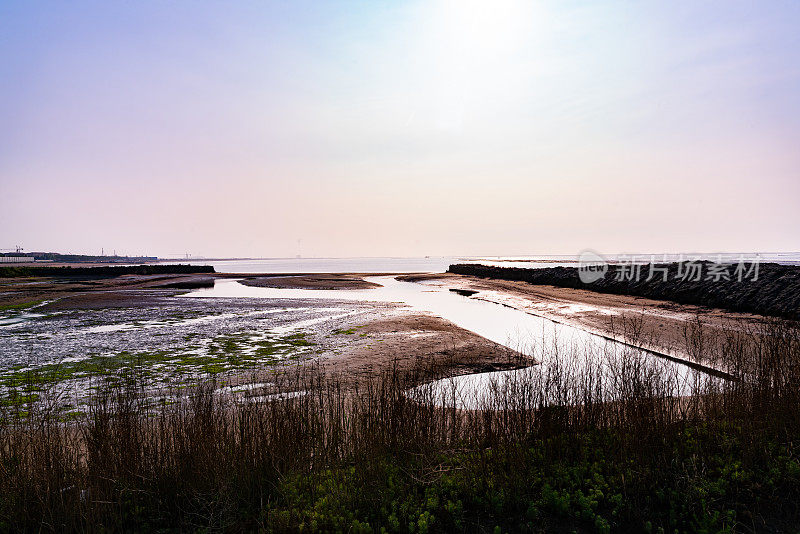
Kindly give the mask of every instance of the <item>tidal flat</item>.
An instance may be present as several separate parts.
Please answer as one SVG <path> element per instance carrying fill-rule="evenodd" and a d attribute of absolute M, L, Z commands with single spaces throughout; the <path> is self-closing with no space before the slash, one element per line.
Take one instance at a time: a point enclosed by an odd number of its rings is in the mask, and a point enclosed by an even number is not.
<path fill-rule="evenodd" d="M 555 308 L 552 297 L 521 292 L 519 287 L 488 286 L 466 277 L 443 275 L 382 276 L 357 274 L 271 275 L 179 274 L 127 275 L 111 278 L 51 278 L 6 280 L 0 288 L 0 398 L 6 405 L 27 405 L 47 393 L 65 411 L 83 403 L 87 394 L 127 379 L 134 372 L 139 385 L 156 394 L 213 380 L 225 387 L 264 382 L 265 375 L 298 365 L 317 365 L 354 385 L 392 367 L 409 368 L 423 358 L 441 368 L 437 376 L 445 390 L 452 386 L 445 380 L 478 372 L 498 379 L 510 371 L 549 361 L 545 347 L 559 347 L 559 361 L 579 365 L 569 354 L 593 352 L 598 363 L 609 359 L 609 351 L 628 350 L 626 332 L 614 332 L 614 321 L 637 313 L 638 304 L 596 303 L 588 296 L 576 296 L 563 289 Z M 637 358 L 686 383 L 699 374 L 721 372 L 710 362 L 695 358 L 683 351 L 666 350 L 640 335 L 633 348 Z M 671 320 L 673 335 L 692 321 L 691 309 L 677 316 L 656 315 L 660 330 L 652 334 L 664 340 L 663 323 Z M 255 393 L 282 393 L 261 388 Z"/>
<path fill-rule="evenodd" d="M 113 280 L 38 280 L 38 284 L 12 280 L 4 283 L 2 296 L 9 302 L 0 312 L 0 403 L 25 407 L 45 396 L 66 412 L 84 404 L 86 397 L 104 386 L 118 384 L 135 373 L 137 382 L 155 396 L 169 389 L 184 388 L 211 380 L 223 387 L 263 381 L 271 372 L 283 372 L 288 366 L 321 365 L 331 372 L 344 373 L 354 381 L 387 368 L 400 354 L 409 361 L 432 355 L 451 363 L 455 373 L 510 367 L 508 352 L 498 345 L 436 317 L 422 315 L 400 302 L 367 302 L 352 298 L 352 292 L 342 291 L 342 299 L 288 298 L 186 298 L 198 292 L 172 289 L 176 283 L 188 283 L 185 277 L 126 276 Z M 248 288 L 235 281 L 223 279 L 218 283 Z M 279 393 L 262 387 L 255 393 Z M 356 278 L 359 287 L 374 287 Z"/>
<path fill-rule="evenodd" d="M 43 516 L 62 530 L 89 530 L 89 525 L 106 524 L 110 530 L 183 530 L 188 521 L 209 532 L 225 530 L 395 532 L 492 531 L 716 531 L 744 525 L 789 527 L 798 523 L 791 497 L 800 486 L 796 447 L 798 332 L 797 325 L 671 304 L 448 274 L 276 276 L 236 274 L 138 275 L 90 279 L 23 279 L 0 281 L 0 404 L 3 416 L 0 427 L 1 510 L 12 530 L 40 530 Z M 679 341 L 670 355 L 652 339 Z M 731 372 L 730 379 L 713 375 L 715 365 Z M 775 494 L 788 496 L 773 507 Z"/>

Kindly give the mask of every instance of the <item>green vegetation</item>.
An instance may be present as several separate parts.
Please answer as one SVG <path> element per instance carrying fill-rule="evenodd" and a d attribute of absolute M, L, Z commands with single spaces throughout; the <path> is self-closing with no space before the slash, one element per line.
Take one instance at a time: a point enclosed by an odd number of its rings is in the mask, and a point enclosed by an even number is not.
<path fill-rule="evenodd" d="M 27 309 L 40 304 L 45 300 L 36 300 L 22 303 L 5 305 L 0 305 L 0 311 L 15 311 Z"/>
<path fill-rule="evenodd" d="M 361 325 L 345 329 L 337 329 L 333 331 L 333 335 L 352 335 L 356 334 L 358 329 L 361 329 L 365 327 L 365 325 Z M 362 334 L 359 336 L 363 337 L 367 334 Z"/>
<path fill-rule="evenodd" d="M 276 491 L 276 503 L 268 515 L 271 529 L 319 532 L 370 532 L 384 529 L 389 532 L 485 531 L 508 532 L 578 531 L 583 532 L 637 531 L 646 532 L 718 532 L 753 524 L 757 511 L 768 511 L 773 528 L 797 526 L 798 511 L 791 499 L 777 497 L 800 491 L 800 467 L 794 446 L 767 431 L 759 436 L 771 454 L 756 454 L 742 429 L 722 424 L 680 426 L 649 451 L 632 445 L 637 436 L 599 430 L 558 434 L 546 439 L 531 439 L 514 447 L 440 453 L 424 459 L 411 455 L 382 457 L 369 466 L 345 466 L 326 470 L 315 476 L 293 476 L 281 482 Z"/>
<path fill-rule="evenodd" d="M 315 345 L 315 343 L 308 341 L 305 333 L 297 333 L 285 337 L 284 341 L 290 345 L 296 347 L 306 347 Z"/>
<path fill-rule="evenodd" d="M 736 380 L 697 381 L 688 396 L 677 396 L 667 379 L 627 358 L 615 370 L 620 382 L 610 403 L 594 370 L 541 367 L 522 377 L 512 388 L 502 388 L 478 410 L 460 410 L 455 403 L 435 405 L 435 390 L 417 388 L 412 400 L 406 392 L 444 372 L 429 360 L 410 370 L 393 369 L 358 383 L 311 366 L 295 367 L 269 376 L 274 392 L 306 392 L 283 398 L 257 397 L 248 403 L 217 393 L 214 379 L 158 401 L 141 393 L 142 375 L 136 366 L 119 371 L 117 381 L 95 391 L 82 410 L 56 411 L 45 396 L 27 406 L 4 403 L 0 437 L 0 531 L 102 531 L 428 532 L 665 532 L 799 531 L 800 511 L 796 498 L 800 485 L 800 325 L 769 321 L 758 331 L 734 330 L 716 339 L 690 337 L 711 358 L 726 358 Z M 240 338 L 217 338 L 219 360 L 242 357 Z M 303 335 L 282 337 L 284 344 L 305 342 Z M 25 417 L 8 417 L 25 409 Z"/>
<path fill-rule="evenodd" d="M 171 385 L 196 384 L 202 376 L 251 370 L 301 358 L 307 353 L 303 349 L 316 345 L 306 339 L 306 334 L 302 332 L 283 336 L 253 338 L 251 334 L 243 333 L 219 336 L 211 340 L 204 351 L 197 347 L 189 347 L 189 351 L 183 350 L 169 350 L 132 352 L 124 351 L 111 355 L 88 355 L 85 359 L 27 367 L 19 365 L 0 372 L 0 386 L 5 392 L 0 395 L 0 404 L 10 405 L 17 404 L 22 405 L 38 399 L 39 395 L 59 384 L 78 379 L 89 379 L 107 384 L 118 383 L 126 378 L 128 373 L 134 372 L 145 388 L 158 384 Z M 67 409 L 70 405 L 61 407 Z"/>
<path fill-rule="evenodd" d="M 338 329 L 333 332 L 334 335 L 353 335 L 357 332 L 355 328 L 350 328 L 348 329 Z"/>

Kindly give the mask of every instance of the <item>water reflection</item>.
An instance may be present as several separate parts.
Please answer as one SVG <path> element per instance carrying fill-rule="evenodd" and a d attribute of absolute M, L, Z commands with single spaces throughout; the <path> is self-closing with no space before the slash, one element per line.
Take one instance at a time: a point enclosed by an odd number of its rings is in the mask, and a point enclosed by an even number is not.
<path fill-rule="evenodd" d="M 586 370 L 587 366 L 610 363 L 616 354 L 624 354 L 646 365 L 657 367 L 656 371 L 676 375 L 683 381 L 689 381 L 700 372 L 686 365 L 661 358 L 657 356 L 567 325 L 561 324 L 509 307 L 475 298 L 462 296 L 440 287 L 397 280 L 393 277 L 366 277 L 368 281 L 380 284 L 380 287 L 362 290 L 317 290 L 270 288 L 246 286 L 235 280 L 217 280 L 214 287 L 196 290 L 184 296 L 199 298 L 237 298 L 304 299 L 380 302 L 393 302 L 407 305 L 414 311 L 434 314 L 478 335 L 534 358 L 543 364 L 538 369 L 546 369 L 555 362 Z M 490 373 L 484 377 L 480 375 L 460 378 L 464 384 L 477 383 L 502 376 Z"/>
<path fill-rule="evenodd" d="M 380 284 L 380 287 L 362 290 L 330 290 L 266 288 L 246 286 L 235 280 L 217 280 L 214 287 L 196 290 L 184 296 L 200 298 L 218 297 L 233 298 L 303 299 L 380 302 L 389 302 L 405 304 L 415 311 L 434 314 L 481 336 L 530 356 L 534 356 L 534 348 L 530 342 L 556 323 L 517 310 L 481 300 L 469 298 L 432 286 L 396 280 L 392 277 L 367 277 L 368 281 Z M 577 329 L 555 325 L 571 335 L 588 338 L 596 337 Z"/>
<path fill-rule="evenodd" d="M 368 281 L 379 283 L 381 287 L 364 290 L 316 290 L 249 287 L 232 280 L 217 280 L 214 288 L 199 289 L 185 296 L 202 298 L 217 297 L 242 298 L 346 300 L 402 303 L 419 312 L 432 313 L 461 327 L 533 358 L 540 363 L 524 369 L 467 375 L 439 380 L 418 387 L 408 392 L 412 398 L 437 405 L 465 409 L 527 409 L 548 405 L 575 405 L 587 402 L 587 391 L 592 402 L 612 402 L 645 392 L 666 397 L 687 396 L 719 383 L 720 379 L 681 363 L 566 325 L 558 323 L 503 305 L 457 294 L 440 287 L 396 280 L 392 277 L 368 277 Z"/>
<path fill-rule="evenodd" d="M 419 386 L 409 391 L 409 396 L 416 400 L 438 406 L 472 410 L 481 409 L 533 409 L 545 406 L 574 406 L 589 403 L 625 401 L 631 399 L 684 397 L 712 391 L 722 385 L 724 380 L 683 364 L 654 356 L 617 343 L 609 342 L 600 350 L 595 346 L 574 347 L 567 354 L 554 348 L 543 350 L 539 355 L 541 363 L 524 369 L 474 374 L 442 379 Z"/>

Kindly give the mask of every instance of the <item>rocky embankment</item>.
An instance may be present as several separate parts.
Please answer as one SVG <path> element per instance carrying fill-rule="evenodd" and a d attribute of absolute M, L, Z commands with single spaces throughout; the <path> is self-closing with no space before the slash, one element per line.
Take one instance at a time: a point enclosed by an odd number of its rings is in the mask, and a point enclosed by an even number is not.
<path fill-rule="evenodd" d="M 653 265 L 654 274 L 650 277 L 650 265 L 641 265 L 639 276 L 619 275 L 620 265 L 611 265 L 605 276 L 591 283 L 582 283 L 577 267 L 560 267 L 533 269 L 462 264 L 450 265 L 448 272 L 485 278 L 525 282 L 536 285 L 550 285 L 559 287 L 583 289 L 605 293 L 636 296 L 718 308 L 738 312 L 752 313 L 796 319 L 800 318 L 800 267 L 768 263 L 759 264 L 757 275 L 751 271 L 739 280 L 735 264 L 727 266 L 728 279 L 716 276 L 712 262 L 695 262 L 694 267 L 684 263 Z M 696 265 L 700 265 L 701 276 L 697 279 L 697 269 Z M 668 275 L 664 281 L 664 271 Z"/>
<path fill-rule="evenodd" d="M 0 267 L 0 278 L 31 277 L 112 277 L 124 275 L 157 275 L 180 274 L 210 274 L 215 272 L 213 266 L 200 266 L 180 264 L 150 264 L 146 265 L 116 266 L 93 266 L 89 267 L 75 266 L 14 266 Z"/>

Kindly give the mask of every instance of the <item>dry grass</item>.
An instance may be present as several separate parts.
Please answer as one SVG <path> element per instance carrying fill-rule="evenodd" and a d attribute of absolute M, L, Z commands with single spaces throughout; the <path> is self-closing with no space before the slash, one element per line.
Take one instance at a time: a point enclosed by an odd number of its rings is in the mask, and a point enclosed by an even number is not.
<path fill-rule="evenodd" d="M 411 371 L 390 370 L 354 389 L 342 387 L 341 377 L 325 375 L 313 367 L 273 375 L 277 390 L 306 393 L 290 398 L 239 402 L 232 396 L 216 394 L 213 381 L 190 391 L 175 391 L 174 401 L 154 407 L 133 373 L 115 386 L 98 390 L 83 418 L 65 423 L 46 394 L 23 414 L 18 406 L 6 408 L 0 428 L 0 519 L 7 530 L 126 530 L 167 525 L 184 529 L 252 529 L 270 524 L 264 513 L 279 496 L 277 488 L 287 476 L 313 476 L 341 465 L 358 465 L 367 471 L 375 458 L 414 456 L 429 458 L 454 450 L 509 449 L 532 440 L 593 429 L 608 429 L 636 438 L 628 440 L 624 454 L 655 446 L 677 426 L 706 421 L 734 422 L 745 430 L 768 427 L 791 433 L 799 420 L 800 330 L 795 323 L 774 320 L 708 340 L 700 322 L 686 329 L 686 351 L 695 358 L 727 367 L 737 380 L 706 378 L 687 384 L 657 365 L 644 363 L 633 351 L 606 355 L 600 365 L 596 354 L 564 359 L 554 347 L 546 365 L 521 373 L 483 400 L 479 410 L 461 410 L 455 398 L 429 388 L 418 388 L 412 396 L 406 391 L 441 372 L 432 362 L 424 362 Z"/>

